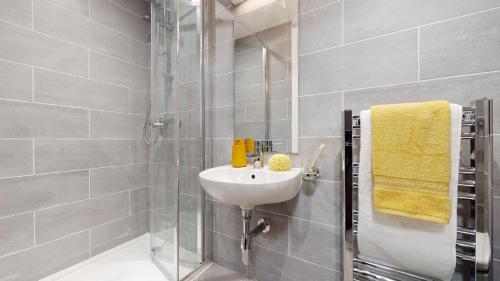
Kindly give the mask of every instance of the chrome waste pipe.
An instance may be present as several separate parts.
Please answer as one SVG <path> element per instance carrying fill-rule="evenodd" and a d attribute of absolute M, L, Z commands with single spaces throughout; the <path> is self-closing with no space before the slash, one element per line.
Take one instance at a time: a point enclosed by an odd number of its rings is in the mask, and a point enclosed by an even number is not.
<path fill-rule="evenodd" d="M 242 261 L 245 266 L 247 266 L 250 264 L 251 256 L 251 252 L 253 240 L 258 234 L 263 233 L 267 233 L 271 230 L 270 221 L 266 218 L 260 218 L 257 225 L 254 229 L 250 230 L 251 219 L 252 215 L 252 210 L 241 210 L 243 226 L 243 232 L 241 238 L 241 245 L 240 245 L 242 253 Z"/>

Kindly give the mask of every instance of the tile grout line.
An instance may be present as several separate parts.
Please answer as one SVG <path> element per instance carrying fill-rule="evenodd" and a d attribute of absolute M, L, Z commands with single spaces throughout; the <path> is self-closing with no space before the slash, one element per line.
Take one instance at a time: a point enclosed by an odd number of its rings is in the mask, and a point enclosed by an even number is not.
<path fill-rule="evenodd" d="M 345 33 L 344 29 L 345 23 L 345 5 L 344 0 L 341 0 L 341 43 L 342 45 L 345 44 Z"/>
<path fill-rule="evenodd" d="M 32 141 L 32 175 L 35 175 L 36 174 L 35 157 L 35 138 L 33 138 Z"/>
<path fill-rule="evenodd" d="M 259 247 L 265 250 L 269 251 L 282 255 L 286 257 L 290 257 L 297 260 L 325 269 L 329 271 L 335 272 L 339 272 L 338 270 L 326 267 L 327 266 L 320 265 L 304 259 L 296 257 L 290 254 L 285 254 L 275 250 L 261 246 L 262 245 L 256 245 L 256 247 Z M 214 234 L 215 233 L 223 237 L 223 238 L 232 240 L 239 241 L 239 239 L 237 238 L 232 237 L 222 233 L 216 232 L 214 230 Z"/>
<path fill-rule="evenodd" d="M 67 72 L 60 71 L 55 69 L 51 69 L 46 67 L 30 64 L 25 63 L 7 59 L 1 58 L 0 57 L 0 61 L 16 64 L 28 67 L 33 67 L 36 69 L 38 69 L 63 75 L 72 77 L 80 79 L 84 79 L 90 81 L 103 84 L 126 89 L 130 87 L 129 86 L 118 84 L 111 82 L 100 80 L 95 79 L 80 75 Z M 145 89 L 131 88 L 133 89 L 142 92 L 149 92 L 147 91 L 149 90 Z"/>
<path fill-rule="evenodd" d="M 88 256 L 89 258 L 92 257 L 91 244 L 92 228 L 93 227 L 89 227 L 88 230 L 88 250 L 89 256 Z"/>
<path fill-rule="evenodd" d="M 120 114 L 132 116 L 141 117 L 145 116 L 147 114 L 137 113 L 132 113 L 124 111 L 117 111 L 107 110 L 92 108 L 83 107 L 67 105 L 56 104 L 40 102 L 34 102 L 26 100 L 21 100 L 5 98 L 0 98 L 0 101 L 14 102 L 21 103 L 28 103 L 38 105 L 51 106 L 56 107 L 60 107 L 70 109 L 78 109 L 88 111 L 86 110 L 92 111 L 110 113 L 116 114 Z M 193 110 L 189 110 L 187 111 L 191 111 Z"/>
<path fill-rule="evenodd" d="M 396 34 L 409 31 L 414 30 L 418 27 L 426 27 L 432 25 L 450 21 L 476 15 L 481 13 L 488 12 L 495 10 L 500 9 L 500 6 L 496 7 L 459 16 L 449 18 L 429 23 L 422 24 L 389 32 L 357 40 L 349 42 L 339 45 L 329 47 L 313 51 L 301 54 L 299 54 L 299 57 L 302 56 L 313 54 L 338 48 L 374 39 L 379 38 Z"/>
<path fill-rule="evenodd" d="M 37 245 L 36 236 L 36 214 L 34 210 L 33 213 L 33 245 L 35 246 Z"/>
<path fill-rule="evenodd" d="M 33 66 L 31 66 L 31 72 L 32 78 L 31 76 L 32 88 L 32 103 L 35 103 L 35 67 Z"/>

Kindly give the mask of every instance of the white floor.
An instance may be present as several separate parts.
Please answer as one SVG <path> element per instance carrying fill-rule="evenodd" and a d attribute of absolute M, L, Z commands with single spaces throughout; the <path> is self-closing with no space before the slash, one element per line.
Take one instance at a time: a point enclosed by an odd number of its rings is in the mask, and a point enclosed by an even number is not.
<path fill-rule="evenodd" d="M 42 281 L 109 281 L 163 281 L 167 280 L 163 274 L 151 260 L 150 253 L 150 237 L 148 233 L 142 236 L 121 245 L 108 251 L 95 256 L 88 260 L 82 262 L 41 280 Z M 187 268 L 180 271 L 190 271 Z"/>

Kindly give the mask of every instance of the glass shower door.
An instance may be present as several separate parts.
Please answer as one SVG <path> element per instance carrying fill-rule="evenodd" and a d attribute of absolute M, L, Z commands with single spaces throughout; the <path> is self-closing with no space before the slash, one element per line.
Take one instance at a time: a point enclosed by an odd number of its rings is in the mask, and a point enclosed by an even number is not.
<path fill-rule="evenodd" d="M 150 123 L 148 127 L 150 138 L 149 161 L 149 168 L 151 184 L 150 197 L 151 206 L 150 217 L 151 247 L 153 260 L 169 280 L 178 280 L 178 207 L 179 165 L 179 139 L 178 96 L 177 83 L 179 78 L 177 68 L 177 43 L 178 39 L 176 19 L 177 7 L 175 1 L 163 0 L 151 1 L 151 96 Z"/>
<path fill-rule="evenodd" d="M 150 223 L 152 256 L 153 260 L 169 280 L 180 280 L 199 266 L 202 261 L 201 257 L 203 220 L 203 197 L 198 181 L 198 172 L 202 169 L 203 139 L 201 114 L 202 110 L 201 98 L 200 69 L 200 5 L 198 1 L 178 0 L 158 0 L 151 3 L 151 107 L 149 133 L 150 144 L 149 154 L 151 189 L 150 196 L 151 202 Z"/>

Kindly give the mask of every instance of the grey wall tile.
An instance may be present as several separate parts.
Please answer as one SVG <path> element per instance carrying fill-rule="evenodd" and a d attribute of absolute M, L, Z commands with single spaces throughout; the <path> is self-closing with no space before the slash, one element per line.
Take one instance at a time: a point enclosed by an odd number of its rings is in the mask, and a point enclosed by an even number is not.
<path fill-rule="evenodd" d="M 109 221 L 128 216 L 129 213 L 128 192 L 122 192 L 116 194 L 64 205 L 41 210 L 35 212 L 35 230 L 37 243 L 42 243 L 73 233 L 83 230 L 87 228 L 99 225 Z"/>
<path fill-rule="evenodd" d="M 4 61 L 0 61 L 0 81 L 3 81 L 0 84 L 0 98 L 4 98 L 9 99 L 31 101 L 32 99 L 32 86 L 32 68 L 24 65 L 12 63 Z"/>
<path fill-rule="evenodd" d="M 32 140 L 8 140 L 4 139 L 0 141 L 0 157 L 3 161 L 0 161 L 0 177 L 6 177 L 26 175 L 32 174 L 33 170 L 33 149 Z"/>
<path fill-rule="evenodd" d="M 338 0 L 300 0 L 298 1 L 299 5 L 299 13 L 304 13 L 310 11 L 310 10 L 319 8 L 335 2 L 338 2 Z"/>
<path fill-rule="evenodd" d="M 270 92 L 270 100 L 289 99 L 291 96 L 291 89 L 292 85 L 291 80 L 283 80 L 281 81 L 277 81 L 271 82 L 270 87 L 271 91 Z"/>
<path fill-rule="evenodd" d="M 345 109 L 351 109 L 355 112 L 368 108 L 373 104 L 401 103 L 406 102 L 415 102 L 442 99 L 465 106 L 468 105 L 477 98 L 493 98 L 498 97 L 498 87 L 500 87 L 500 73 L 489 73 L 478 75 L 440 79 L 383 87 L 345 92 L 344 105 Z M 494 125 L 500 123 L 500 114 L 495 114 L 500 111 L 500 106 L 498 102 L 494 102 Z M 494 132 L 500 132 L 499 126 L 494 126 Z"/>
<path fill-rule="evenodd" d="M 215 106 L 225 106 L 234 104 L 234 97 L 235 93 L 234 88 L 234 73 L 229 73 L 229 74 L 216 77 L 215 84 Z"/>
<path fill-rule="evenodd" d="M 3 243 L 0 243 L 0 256 L 2 256 L 34 246 L 34 231 L 33 222 L 34 216 L 32 212 L 31 212 L 0 219 L 0 239 Z"/>
<path fill-rule="evenodd" d="M 248 122 L 260 122 L 265 120 L 265 104 L 262 102 L 258 102 L 260 103 L 256 103 L 250 104 L 245 106 L 246 117 L 245 121 Z"/>
<path fill-rule="evenodd" d="M 149 179 L 150 172 L 149 171 L 149 163 L 144 163 L 146 164 L 136 164 L 132 165 L 133 184 L 132 187 L 134 188 L 150 186 Z M 173 169 L 172 172 L 174 172 Z"/>
<path fill-rule="evenodd" d="M 89 16 L 89 0 L 47 0 L 49 1 L 59 5 L 72 11 L 78 13 L 87 17 Z"/>
<path fill-rule="evenodd" d="M 247 269 L 243 264 L 241 260 L 241 253 L 239 240 L 231 238 L 218 234 L 214 234 L 213 256 L 216 263 L 222 266 L 230 269 L 240 273 L 244 275 L 247 273 Z"/>
<path fill-rule="evenodd" d="M 466 1 L 445 0 L 443 1 L 421 1 L 417 2 L 409 0 L 400 1 L 354 0 L 344 0 L 345 36 L 346 42 L 367 38 L 416 26 L 463 15 L 500 6 L 500 2 L 496 0 Z"/>
<path fill-rule="evenodd" d="M 34 91 L 35 101 L 45 103 L 70 106 L 97 109 L 125 112 L 128 112 L 129 106 L 128 89 L 86 79 L 39 69 L 35 69 L 34 76 Z"/>
<path fill-rule="evenodd" d="M 190 110 L 197 110 L 199 109 L 200 97 L 200 90 L 199 83 L 197 82 L 192 82 L 185 84 L 181 85 L 179 90 L 180 94 L 180 109 L 181 111 Z"/>
<path fill-rule="evenodd" d="M 189 167 L 187 172 L 188 188 L 188 193 L 192 195 L 198 195 L 200 191 L 201 187 L 200 185 L 199 178 L 200 169 L 196 167 Z"/>
<path fill-rule="evenodd" d="M 421 28 L 420 33 L 420 63 L 421 79 L 433 78 L 488 71 L 500 69 L 500 56 L 496 50 L 500 41 L 500 33 L 497 27 L 500 23 L 500 9 L 496 9 L 477 14 L 427 26 Z"/>
<path fill-rule="evenodd" d="M 231 39 L 231 41 L 227 41 L 223 43 L 217 44 L 215 47 L 215 55 L 216 59 L 215 64 L 215 74 L 219 75 L 220 74 L 225 74 L 233 71 L 234 67 L 234 43 Z"/>
<path fill-rule="evenodd" d="M 144 140 L 140 139 L 142 140 L 134 140 L 130 141 L 131 159 L 131 163 L 144 163 L 148 161 L 148 153 L 149 147 L 145 144 Z"/>
<path fill-rule="evenodd" d="M 270 104 L 270 117 L 269 115 L 270 120 L 279 120 L 288 119 L 289 115 L 289 107 L 290 107 L 288 98 L 285 100 L 279 100 L 271 101 Z"/>
<path fill-rule="evenodd" d="M 302 188 L 296 197 L 291 200 L 282 203 L 258 206 L 257 209 L 262 210 L 269 211 L 273 213 L 282 214 L 308 220 L 336 226 L 340 227 L 342 222 L 340 209 L 342 208 L 342 182 L 334 182 L 324 181 L 320 181 L 303 183 Z"/>
<path fill-rule="evenodd" d="M 132 0 L 110 0 L 110 2 L 123 8 L 128 10 L 130 6 L 130 1 Z"/>
<path fill-rule="evenodd" d="M 256 226 L 259 219 L 264 218 L 268 219 L 271 223 L 272 231 L 266 233 L 262 233 L 256 237 L 254 241 L 255 245 L 261 246 L 261 247 L 285 254 L 288 254 L 288 217 L 276 214 L 260 211 L 253 211 L 252 218 L 252 227 Z M 239 224 L 240 228 L 239 234 L 241 235 L 241 230 L 242 224 L 241 219 Z"/>
<path fill-rule="evenodd" d="M 132 214 L 147 210 L 148 206 L 148 195 L 149 195 L 148 191 L 148 187 L 142 187 L 144 188 L 135 189 L 130 191 L 130 213 Z"/>
<path fill-rule="evenodd" d="M 233 91 L 235 91 L 235 104 L 246 104 L 254 102 L 262 101 L 263 99 L 263 86 L 260 84 L 256 85 L 255 85 L 237 88 Z M 275 93 L 273 86 L 271 86 L 272 91 L 271 96 Z M 280 82 L 275 82 L 270 85 L 275 85 Z M 288 92 L 288 95 L 290 95 L 290 92 Z"/>
<path fill-rule="evenodd" d="M 339 121 L 342 117 L 341 113 L 342 101 L 342 93 L 332 93 L 328 94 L 325 94 L 299 97 L 299 136 L 311 136 L 315 137 L 326 136 L 341 136 L 341 125 Z"/>
<path fill-rule="evenodd" d="M 341 237 L 340 228 L 333 227 L 304 220 L 290 218 L 289 225 L 290 242 L 289 246 L 291 256 L 306 260 L 316 264 L 321 265 L 334 270 L 339 270 L 341 266 Z"/>
<path fill-rule="evenodd" d="M 331 281 L 340 280 L 341 276 L 341 273 L 310 263 L 288 256 L 256 246 L 253 252 L 253 271 L 251 274 L 258 280 L 267 281 L 301 281 L 305 280 L 326 281 Z"/>
<path fill-rule="evenodd" d="M 0 101 L 0 137 L 9 138 L 88 138 L 88 111 L 80 109 L 68 108 L 56 106 L 34 104 L 30 103 L 22 102 Z"/>
<path fill-rule="evenodd" d="M 126 165 L 124 166 L 107 167 L 92 169 L 90 169 L 90 197 L 97 197 L 108 194 L 128 190 L 134 187 L 133 166 Z"/>
<path fill-rule="evenodd" d="M 270 123 L 269 128 L 270 126 L 269 135 L 270 133 L 270 138 L 275 139 L 288 139 L 290 136 L 290 129 L 291 125 L 289 120 L 272 120 Z"/>
<path fill-rule="evenodd" d="M 262 85 L 263 83 L 263 68 L 260 66 L 259 66 L 247 69 L 238 71 L 235 72 L 235 88 L 237 89 L 243 87 L 251 86 L 259 84 Z"/>
<path fill-rule="evenodd" d="M 4 59 L 51 69 L 76 75 L 87 76 L 88 62 L 88 52 L 86 49 L 28 30 L 1 22 L 0 25 L 0 59 Z"/>
<path fill-rule="evenodd" d="M 34 0 L 34 30 L 51 35 L 74 43 L 80 45 L 101 51 L 107 54 L 126 59 L 129 59 L 129 39 L 123 35 L 101 25 L 90 21 L 89 17 L 75 13 L 68 13 L 68 10 L 59 6 L 43 0 Z"/>
<path fill-rule="evenodd" d="M 91 229 L 91 253 L 93 256 L 141 235 L 147 232 L 147 226 L 144 222 L 148 220 L 148 212 L 141 212 L 122 219 L 120 219 Z"/>
<path fill-rule="evenodd" d="M 0 2 L 0 20 L 5 21 L 29 28 L 31 28 L 32 24 L 32 1 L 28 0 L 4 0 Z"/>
<path fill-rule="evenodd" d="M 137 40 L 142 42 L 146 42 L 148 34 L 148 23 L 144 22 L 141 18 L 121 8 L 116 6 L 108 1 L 96 0 L 90 0 L 90 15 L 92 19 L 128 35 Z"/>
<path fill-rule="evenodd" d="M 129 160 L 129 145 L 127 141 L 101 140 L 35 140 L 35 169 L 37 173 L 92 168 L 97 167 L 128 164 Z"/>
<path fill-rule="evenodd" d="M 231 146 L 233 142 L 232 138 L 228 140 L 226 139 L 215 139 L 214 142 L 214 165 L 216 166 L 229 164 L 231 161 Z"/>
<path fill-rule="evenodd" d="M 110 112 L 100 111 L 90 111 L 90 134 L 91 138 L 102 139 L 132 139 L 142 137 L 142 132 L 144 121 L 144 116 Z"/>
<path fill-rule="evenodd" d="M 242 51 L 238 50 L 235 50 L 234 63 L 234 67 L 236 71 L 243 70 L 250 68 L 259 67 L 262 65 L 263 57 L 263 48 L 261 47 L 257 47 L 255 48 L 254 48 Z"/>
<path fill-rule="evenodd" d="M 150 61 L 150 57 L 149 53 L 150 49 L 150 46 L 138 41 L 130 39 L 130 61 L 135 64 L 145 67 L 149 67 Z"/>
<path fill-rule="evenodd" d="M 341 138 L 336 137 L 330 138 L 299 138 L 299 156 L 301 159 L 303 165 L 307 165 L 312 159 L 311 158 L 314 153 L 321 144 L 325 144 L 325 147 L 322 158 L 318 166 L 322 173 L 321 177 L 323 180 L 334 181 L 341 181 L 342 179 L 341 156 L 343 147 Z"/>
<path fill-rule="evenodd" d="M 227 10 L 223 10 L 219 13 L 217 13 L 215 20 L 215 24 L 214 28 L 215 34 L 215 41 L 216 43 L 220 43 L 231 39 L 234 38 L 234 23 L 232 14 Z"/>
<path fill-rule="evenodd" d="M 131 12 L 140 17 L 144 16 L 145 14 L 149 13 L 149 6 L 148 2 L 139 0 L 129 0 L 129 8 Z"/>
<path fill-rule="evenodd" d="M 342 43 L 342 2 L 340 1 L 310 12 L 299 15 L 299 54 L 302 54 L 323 49 L 330 47 L 336 46 Z"/>
<path fill-rule="evenodd" d="M 234 107 L 231 106 L 227 107 L 216 108 L 214 111 L 214 116 L 215 128 L 214 136 L 217 138 L 232 138 L 234 135 Z"/>
<path fill-rule="evenodd" d="M 127 62 L 93 52 L 90 53 L 90 78 L 105 82 L 121 85 L 140 90 L 148 90 L 148 85 L 147 81 L 148 70 L 144 68 L 128 63 Z"/>
<path fill-rule="evenodd" d="M 213 207 L 213 223 L 215 231 L 226 236 L 232 237 L 237 240 L 241 235 L 242 226 L 241 217 L 241 212 L 239 207 L 215 201 L 212 203 Z"/>
<path fill-rule="evenodd" d="M 410 30 L 349 45 L 339 47 L 299 57 L 299 93 L 303 95 L 315 93 L 321 93 L 386 84 L 417 80 L 417 30 Z"/>
<path fill-rule="evenodd" d="M 89 235 L 88 231 L 84 231 L 28 250 L 0 259 L 0 275 L 6 280 L 37 280 L 84 260 L 89 257 L 89 249 L 88 245 Z"/>
<path fill-rule="evenodd" d="M 290 72 L 289 61 L 285 60 L 281 60 L 270 64 L 270 80 L 273 82 L 288 79 Z"/>
<path fill-rule="evenodd" d="M 130 112 L 134 114 L 146 114 L 148 110 L 150 100 L 150 96 L 147 92 L 135 90 L 131 89 L 133 90 L 130 90 Z"/>
<path fill-rule="evenodd" d="M 35 210 L 69 202 L 88 198 L 88 177 L 89 179 L 88 171 L 79 171 L 40 175 L 10 178 L 0 180 L 0 216 L 5 216 Z"/>

